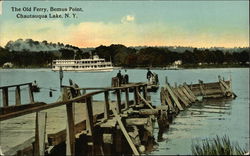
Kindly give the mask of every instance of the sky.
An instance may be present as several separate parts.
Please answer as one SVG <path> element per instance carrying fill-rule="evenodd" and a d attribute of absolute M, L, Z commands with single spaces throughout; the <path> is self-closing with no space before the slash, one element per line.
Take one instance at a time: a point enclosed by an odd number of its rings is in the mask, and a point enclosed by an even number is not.
<path fill-rule="evenodd" d="M 3 1 L 0 5 L 0 15 L 0 46 L 5 46 L 8 41 L 12 40 L 14 41 L 20 38 L 25 39 L 29 38 L 40 41 L 46 40 L 50 42 L 69 44 L 80 47 L 96 47 L 100 45 L 121 44 L 128 46 L 181 46 L 204 47 L 249 47 L 249 1 L 240 1 L 31 1 L 27 2 L 23 1 Z M 12 11 L 12 7 L 22 8 L 37 7 L 50 9 L 51 7 L 56 8 L 82 8 L 82 11 L 78 12 L 49 11 L 44 13 L 35 11 Z M 57 14 L 76 13 L 77 18 L 49 18 L 45 19 L 31 18 L 16 18 L 17 13 L 27 15 L 31 14 L 40 15 Z"/>

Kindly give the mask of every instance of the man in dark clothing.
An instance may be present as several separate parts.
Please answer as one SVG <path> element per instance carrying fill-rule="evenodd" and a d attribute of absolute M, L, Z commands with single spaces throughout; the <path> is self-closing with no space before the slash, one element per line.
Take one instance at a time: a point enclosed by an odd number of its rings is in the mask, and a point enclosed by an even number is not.
<path fill-rule="evenodd" d="M 127 73 L 127 70 L 125 69 L 124 82 L 124 84 L 128 84 L 129 80 L 129 77 Z"/>
<path fill-rule="evenodd" d="M 122 78 L 123 80 L 122 75 L 120 69 L 119 72 L 118 72 L 116 77 L 119 79 L 119 84 L 123 83 L 122 82 Z"/>
<path fill-rule="evenodd" d="M 150 80 L 150 79 L 153 75 L 151 71 L 150 71 L 148 67 L 147 78 L 149 82 Z"/>

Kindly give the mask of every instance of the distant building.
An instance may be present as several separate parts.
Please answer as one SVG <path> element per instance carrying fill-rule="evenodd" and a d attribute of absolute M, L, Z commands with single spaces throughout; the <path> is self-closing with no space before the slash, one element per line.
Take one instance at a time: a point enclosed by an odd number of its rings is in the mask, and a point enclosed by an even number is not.
<path fill-rule="evenodd" d="M 4 63 L 2 67 L 5 68 L 13 68 L 14 65 L 10 62 L 5 62 L 7 63 Z"/>
<path fill-rule="evenodd" d="M 181 65 L 182 65 L 182 60 L 178 60 L 174 61 L 173 65 L 178 65 L 176 66 Z"/>

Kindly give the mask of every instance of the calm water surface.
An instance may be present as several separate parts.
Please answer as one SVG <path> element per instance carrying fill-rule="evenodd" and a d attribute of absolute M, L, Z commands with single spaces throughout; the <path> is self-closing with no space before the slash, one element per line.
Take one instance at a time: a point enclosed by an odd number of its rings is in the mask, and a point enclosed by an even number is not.
<path fill-rule="evenodd" d="M 234 100 L 211 100 L 196 104 L 184 111 L 180 113 L 174 121 L 170 128 L 164 135 L 165 140 L 159 143 L 158 148 L 150 154 L 157 155 L 162 155 L 169 154 L 173 155 L 180 154 L 191 154 L 191 146 L 192 142 L 199 141 L 211 137 L 228 135 L 232 141 L 237 141 L 241 147 L 248 148 L 249 150 L 249 69 L 245 68 L 232 68 L 228 69 L 197 69 L 175 70 L 151 70 L 159 75 L 160 84 L 163 86 L 167 75 L 169 83 L 173 86 L 175 81 L 179 84 L 184 82 L 191 83 L 197 83 L 199 78 L 205 82 L 213 82 L 218 80 L 217 76 L 220 75 L 228 79 L 231 73 L 232 78 L 233 90 L 238 97 Z M 31 82 L 35 80 L 42 87 L 40 92 L 34 94 L 35 100 L 38 101 L 43 101 L 47 103 L 51 103 L 56 101 L 60 95 L 59 88 L 59 74 L 48 69 L 10 69 L 6 70 L 0 69 L 0 86 Z M 68 85 L 69 77 L 81 87 L 107 87 L 111 86 L 111 77 L 115 76 L 117 72 L 117 69 L 112 72 L 89 73 L 79 72 L 64 72 L 63 84 Z M 130 82 L 137 82 L 146 81 L 146 70 L 134 69 L 128 71 Z M 154 105 L 160 105 L 160 96 L 159 91 L 156 93 L 151 93 L 151 98 Z M 22 103 L 28 103 L 27 87 L 22 87 Z M 14 98 L 15 93 L 14 88 L 10 89 L 9 98 L 11 104 L 15 103 Z M 50 88 L 58 90 L 53 92 L 53 97 L 49 97 L 49 90 Z M 103 95 L 99 95 L 94 98 L 98 100 L 103 100 Z M 0 92 L 0 106 L 2 106 L 2 95 Z M 157 126 L 154 133 L 157 139 Z"/>

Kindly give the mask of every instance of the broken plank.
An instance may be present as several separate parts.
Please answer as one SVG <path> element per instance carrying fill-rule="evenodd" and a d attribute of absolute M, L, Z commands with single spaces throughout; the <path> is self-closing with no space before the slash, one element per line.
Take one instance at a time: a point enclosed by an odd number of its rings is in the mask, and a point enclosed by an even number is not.
<path fill-rule="evenodd" d="M 137 149 L 131 139 L 121 120 L 121 117 L 117 114 L 116 110 L 113 109 L 115 108 L 111 108 L 116 120 L 117 120 L 117 121 L 122 132 L 129 144 L 132 150 L 134 155 L 140 155 Z"/>
<path fill-rule="evenodd" d="M 174 101 L 177 106 L 179 110 L 184 110 L 180 103 L 179 102 L 176 96 L 173 92 L 168 84 L 166 84 L 166 88 L 168 91 L 170 95 Z"/>

